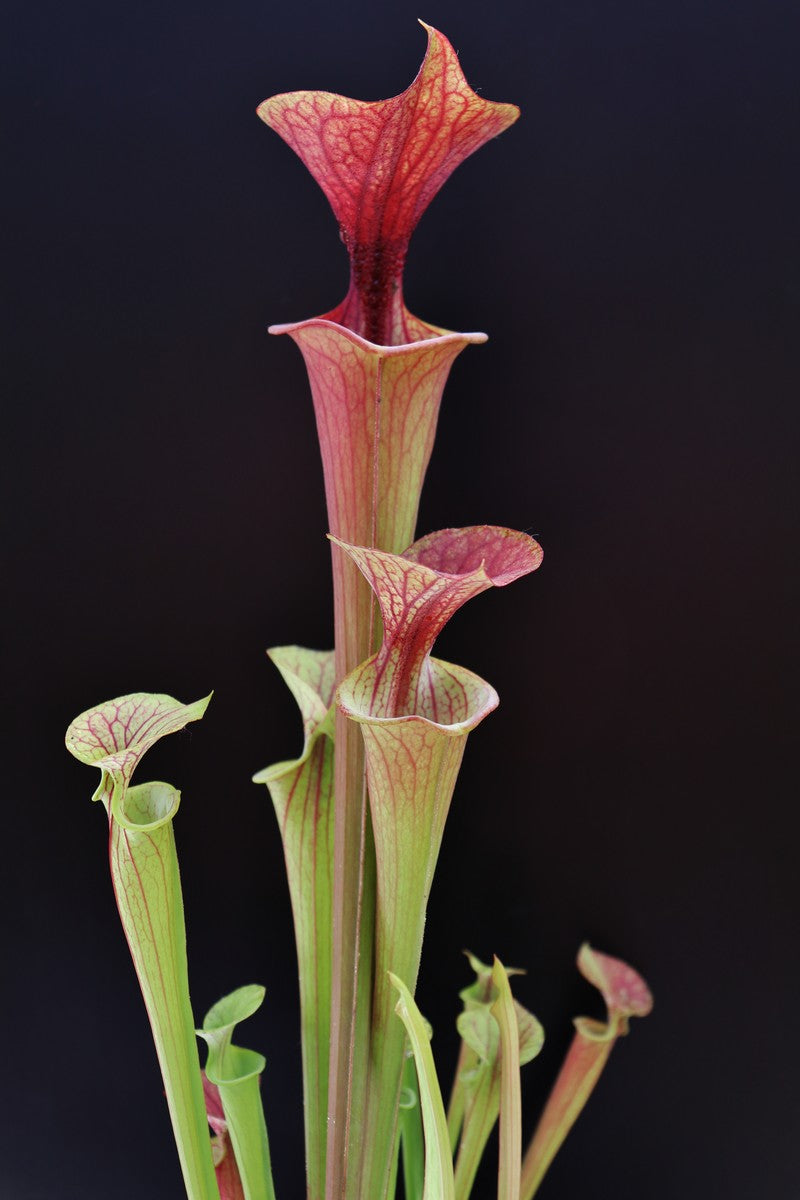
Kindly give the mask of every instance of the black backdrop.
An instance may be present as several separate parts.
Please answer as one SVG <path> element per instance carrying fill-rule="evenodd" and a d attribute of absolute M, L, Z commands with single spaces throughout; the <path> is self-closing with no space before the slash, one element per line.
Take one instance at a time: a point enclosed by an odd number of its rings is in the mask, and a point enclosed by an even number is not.
<path fill-rule="evenodd" d="M 517 991 L 548 1028 L 548 1047 L 526 1071 L 527 1125 L 553 1077 L 575 1013 L 598 1009 L 572 966 L 581 939 L 630 959 L 652 983 L 657 1008 L 622 1045 L 540 1194 L 545 1198 L 791 1197 L 800 1189 L 796 1133 L 797 827 L 790 742 L 796 719 L 796 336 L 799 316 L 797 8 L 793 0 L 635 0 L 480 4 L 435 0 L 420 14 L 451 37 L 474 88 L 523 107 L 521 123 L 462 167 L 421 222 L 406 271 L 411 310 L 450 329 L 488 329 L 489 345 L 466 350 L 451 373 L 419 529 L 486 521 L 526 528 L 543 541 L 546 562 L 537 574 L 462 611 L 439 651 L 487 676 L 501 692 L 501 709 L 470 740 L 433 893 L 419 994 L 445 1075 L 452 1069 L 457 990 L 468 981 L 462 947 L 530 968 Z M 373 100 L 400 92 L 414 76 L 426 43 L 408 3 L 282 6 L 252 3 L 14 4 L 6 20 L 5 112 L 9 354 L 5 393 L 6 573 L 3 850 L 3 1200 L 168 1200 L 182 1190 L 140 999 L 116 920 L 107 874 L 103 812 L 89 804 L 95 774 L 68 758 L 61 743 L 68 720 L 88 705 L 132 689 L 164 690 L 187 700 L 217 689 L 205 721 L 154 750 L 141 778 L 169 778 L 184 791 L 177 827 L 186 897 L 195 1010 L 250 979 L 268 985 L 265 1009 L 241 1037 L 268 1055 L 264 1087 L 280 1200 L 303 1194 L 295 969 L 279 838 L 265 790 L 248 783 L 253 770 L 298 752 L 301 732 L 291 699 L 262 653 L 272 643 L 330 644 L 330 591 L 321 475 L 301 356 L 288 340 L 267 339 L 265 325 L 321 313 L 344 295 L 347 267 L 326 202 L 298 161 L 252 112 L 269 93 L 314 86 Z"/>

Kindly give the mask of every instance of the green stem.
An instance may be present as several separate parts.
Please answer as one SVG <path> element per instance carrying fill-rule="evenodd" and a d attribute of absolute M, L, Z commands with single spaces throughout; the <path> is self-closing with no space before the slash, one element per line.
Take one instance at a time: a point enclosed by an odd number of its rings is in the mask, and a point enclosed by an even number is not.
<path fill-rule="evenodd" d="M 454 1187 L 452 1157 L 450 1152 L 446 1117 L 430 1045 L 429 1029 L 423 1019 L 408 988 L 396 975 L 390 973 L 390 981 L 399 994 L 396 1010 L 405 1027 L 414 1058 L 419 1088 L 425 1148 L 425 1162 L 423 1192 L 423 1200 L 454 1200 Z"/>
<path fill-rule="evenodd" d="M 225 1117 L 246 1200 L 275 1200 L 268 1138 L 259 1086 L 259 1078 L 265 1067 L 264 1057 L 254 1052 L 232 1045 L 227 1048 L 222 1066 L 225 1074 L 220 1073 L 220 1066 L 215 1070 L 207 1070 L 209 1080 L 218 1087 Z"/>
<path fill-rule="evenodd" d="M 110 864 L 120 917 L 138 975 L 158 1057 L 188 1200 L 219 1200 L 201 1080 L 199 1057 L 189 996 L 183 904 L 171 818 L 178 805 L 178 793 L 166 783 L 150 783 L 128 789 L 110 822 Z"/>

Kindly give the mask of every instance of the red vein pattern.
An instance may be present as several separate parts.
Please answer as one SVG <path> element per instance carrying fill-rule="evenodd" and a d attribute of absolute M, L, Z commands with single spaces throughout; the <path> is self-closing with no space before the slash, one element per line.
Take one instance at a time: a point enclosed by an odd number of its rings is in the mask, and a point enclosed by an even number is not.
<path fill-rule="evenodd" d="M 358 566 L 378 600 L 383 620 L 383 641 L 368 670 L 359 671 L 358 703 L 368 715 L 385 718 L 415 714 L 428 715 L 432 708 L 442 707 L 431 687 L 432 677 L 426 667 L 432 646 L 449 619 L 467 600 L 494 586 L 504 586 L 538 568 L 542 560 L 542 548 L 527 534 L 492 525 L 437 531 L 421 539 L 399 556 L 333 539 Z M 371 682 L 371 695 L 363 690 L 368 678 Z"/>
<path fill-rule="evenodd" d="M 398 553 L 413 540 L 422 484 L 431 453 L 443 388 L 454 359 L 467 344 L 485 341 L 485 335 L 452 333 L 412 316 L 403 302 L 402 275 L 409 239 L 424 209 L 458 164 L 518 118 L 515 106 L 486 102 L 468 87 L 450 42 L 427 25 L 428 50 L 417 78 L 402 95 L 372 104 L 322 92 L 293 92 L 264 101 L 258 113 L 297 153 L 328 196 L 350 259 L 350 286 L 344 301 L 321 317 L 271 328 L 272 333 L 288 333 L 302 351 L 310 380 L 322 456 L 330 532 L 347 543 Z M 331 1085 L 326 1193 L 330 1200 L 367 1195 L 379 1200 L 385 1189 L 362 1179 L 350 1160 L 369 1149 L 350 1145 L 350 1127 L 368 1034 L 363 992 L 369 985 L 367 956 L 373 909 L 369 816 L 365 807 L 363 741 L 341 710 L 336 715 L 334 928 L 331 1036 Z M 375 648 L 375 612 L 369 588 L 345 554 L 333 547 L 336 682 L 357 669 Z M 429 687 L 425 713 L 432 721 L 456 709 L 473 690 L 480 693 L 474 709 L 475 723 L 497 702 L 493 690 L 467 673 L 441 667 L 439 685 Z M 390 1147 L 377 1147 L 375 1158 L 390 1162 Z M 425 662 L 421 669 L 433 678 L 437 669 Z"/>
<path fill-rule="evenodd" d="M 138 763 L 146 752 L 163 736 L 180 730 L 188 723 L 202 717 L 210 697 L 186 706 L 170 696 L 162 694 L 136 693 L 116 698 L 80 714 L 69 726 L 65 740 L 68 751 L 81 762 L 99 767 L 102 773 L 101 784 L 92 799 L 102 799 L 108 811 L 114 785 L 126 788 Z"/>
<path fill-rule="evenodd" d="M 514 105 L 487 102 L 468 87 L 453 47 L 441 33 L 426 25 L 428 48 L 417 78 L 402 95 L 378 102 L 364 102 L 325 92 L 305 91 L 277 95 L 259 105 L 258 113 L 298 154 L 329 200 L 351 259 L 351 282 L 347 298 L 327 317 L 378 344 L 395 344 L 418 338 L 414 319 L 405 310 L 402 298 L 402 272 L 409 238 L 426 207 L 459 163 L 515 122 L 520 112 Z"/>

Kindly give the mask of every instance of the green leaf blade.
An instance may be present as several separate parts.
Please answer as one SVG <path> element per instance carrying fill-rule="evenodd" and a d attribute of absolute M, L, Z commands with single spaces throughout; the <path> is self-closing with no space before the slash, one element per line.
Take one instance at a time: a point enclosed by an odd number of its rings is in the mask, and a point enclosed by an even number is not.
<path fill-rule="evenodd" d="M 453 1171 L 446 1118 L 426 1025 L 408 988 L 396 975 L 390 974 L 390 982 L 399 994 L 396 1011 L 404 1025 L 413 1053 L 419 1085 L 425 1143 L 425 1162 L 423 1200 L 455 1200 Z"/>
<path fill-rule="evenodd" d="M 334 654 L 287 645 L 268 652 L 294 697 L 303 722 L 304 743 L 300 758 L 276 764 L 256 774 L 253 781 L 267 785 L 281 832 L 294 923 L 300 990 L 301 1038 L 305 1108 L 305 1140 L 308 1195 L 313 1200 L 321 1200 L 325 1188 L 332 975 L 332 911 L 334 820 L 334 756 L 332 704 L 334 685 Z"/>
<path fill-rule="evenodd" d="M 498 1200 L 519 1200 L 522 1140 L 519 1032 L 515 1008 L 507 974 L 500 960 L 495 957 L 492 978 L 498 995 L 491 1009 L 499 1027 L 500 1054 L 500 1132 L 498 1186 Z"/>
<path fill-rule="evenodd" d="M 468 1200 L 488 1140 L 500 1112 L 501 1098 L 501 1034 L 495 1007 L 500 995 L 495 979 L 495 969 L 487 966 L 473 955 L 467 955 L 476 976 L 475 982 L 460 992 L 465 1007 L 456 1023 L 462 1042 L 462 1050 L 459 1061 L 464 1066 L 456 1083 L 462 1097 L 464 1112 L 455 1169 L 456 1200 Z M 517 1023 L 519 1063 L 523 1064 L 531 1060 L 541 1049 L 544 1037 L 542 1027 L 535 1017 L 513 1000 L 513 1007 Z M 505 972 L 506 977 L 520 973 L 509 967 Z"/>

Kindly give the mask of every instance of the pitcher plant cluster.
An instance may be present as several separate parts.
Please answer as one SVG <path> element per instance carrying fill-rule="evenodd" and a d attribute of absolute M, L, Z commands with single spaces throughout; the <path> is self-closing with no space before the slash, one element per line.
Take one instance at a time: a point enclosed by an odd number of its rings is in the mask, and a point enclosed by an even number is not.
<path fill-rule="evenodd" d="M 543 550 L 528 534 L 492 525 L 444 529 L 415 539 L 418 503 L 433 444 L 442 392 L 455 357 L 486 335 L 446 331 L 411 314 L 403 302 L 403 270 L 409 239 L 423 211 L 459 163 L 515 122 L 517 107 L 486 101 L 469 89 L 452 46 L 427 25 L 428 48 L 419 73 L 404 94 L 372 104 L 318 91 L 274 95 L 257 113 L 301 158 L 328 198 L 350 258 L 350 285 L 343 301 L 323 316 L 271 328 L 298 344 L 308 372 L 322 457 L 333 573 L 335 650 L 281 646 L 268 653 L 298 705 L 305 737 L 301 755 L 258 772 L 274 806 L 284 850 L 297 945 L 305 1114 L 307 1200 L 393 1200 L 401 1186 L 405 1200 L 467 1200 L 492 1129 L 499 1123 L 497 1200 L 531 1200 L 630 1018 L 647 1014 L 653 1001 L 643 980 L 627 965 L 583 945 L 577 967 L 605 998 L 607 1021 L 576 1019 L 574 1040 L 524 1155 L 519 1072 L 542 1048 L 543 1028 L 512 998 L 509 968 L 468 957 L 476 979 L 461 992 L 461 1050 L 446 1109 L 432 1053 L 429 1029 L 414 1001 L 428 898 L 467 737 L 499 703 L 494 687 L 468 669 L 433 657 L 435 639 L 459 607 L 486 589 L 505 586 L 539 568 Z M 185 705 L 168 696 L 141 693 L 122 697 L 85 712 L 68 728 L 67 746 L 78 759 L 101 769 L 95 798 L 106 808 L 113 889 L 150 1020 L 188 1200 L 270 1200 L 274 1196 L 268 1135 L 260 1096 L 263 1056 L 233 1043 L 234 1029 L 263 1003 L 264 988 L 248 985 L 219 1000 L 196 1030 L 189 994 L 184 916 L 173 826 L 181 795 L 170 783 L 131 783 L 140 759 L 158 739 L 202 718 L 209 698 Z M 208 1047 L 202 1070 L 197 1037 Z"/>

